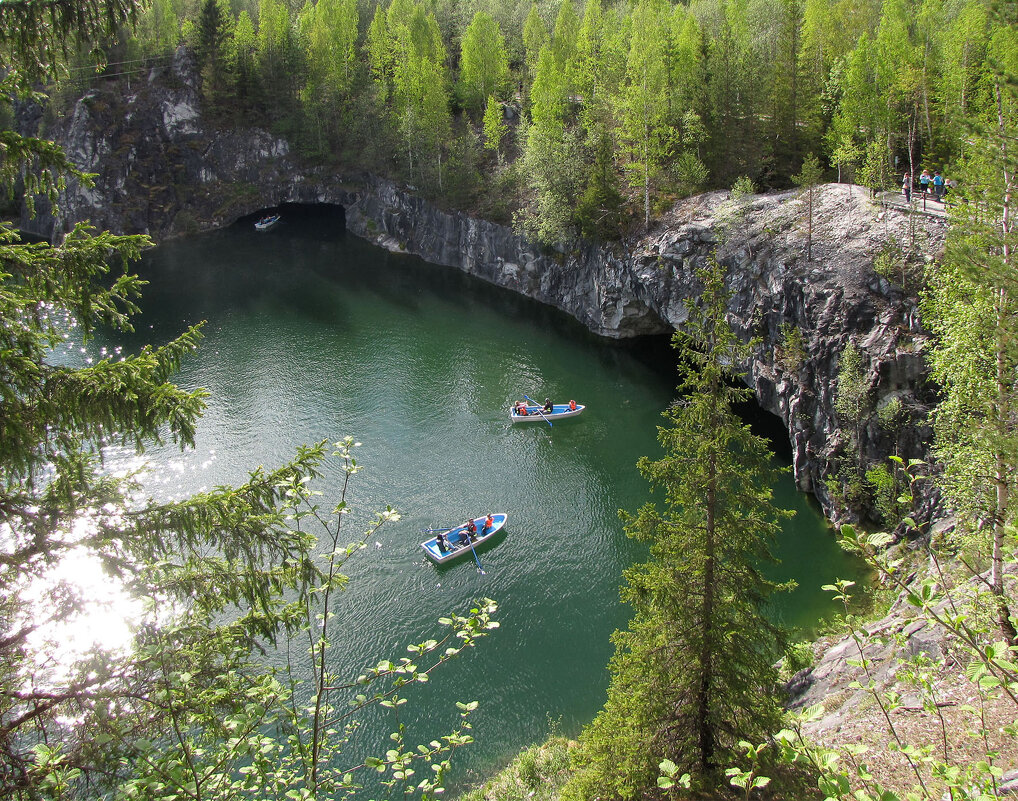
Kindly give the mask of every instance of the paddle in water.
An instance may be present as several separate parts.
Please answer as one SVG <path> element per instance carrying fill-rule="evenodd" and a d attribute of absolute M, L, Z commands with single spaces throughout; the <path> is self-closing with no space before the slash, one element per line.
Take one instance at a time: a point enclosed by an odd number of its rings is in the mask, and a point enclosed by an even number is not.
<path fill-rule="evenodd" d="M 475 549 L 472 540 L 471 542 L 468 535 L 468 541 L 478 567 L 479 572 L 483 575 L 486 575 L 486 573 L 483 569 L 477 553 Z"/>
<path fill-rule="evenodd" d="M 477 553 L 475 549 L 472 534 L 476 534 L 476 525 L 472 519 L 467 521 L 462 527 L 461 535 L 464 537 L 466 542 L 470 547 L 478 567 L 479 572 L 483 575 L 486 575 L 482 567 Z"/>
<path fill-rule="evenodd" d="M 538 412 L 541 416 L 548 423 L 550 427 L 553 427 L 552 421 L 548 419 L 543 412 L 540 405 L 535 401 L 525 394 L 523 396 L 524 398 L 537 406 Z"/>

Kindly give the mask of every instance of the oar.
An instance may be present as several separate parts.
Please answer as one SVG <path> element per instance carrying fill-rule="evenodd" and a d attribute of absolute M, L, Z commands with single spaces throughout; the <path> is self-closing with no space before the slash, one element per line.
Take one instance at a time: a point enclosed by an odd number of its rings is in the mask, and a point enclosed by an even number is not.
<path fill-rule="evenodd" d="M 483 569 L 472 540 L 465 526 L 467 524 L 463 524 L 463 529 L 462 534 L 466 541 L 470 547 L 478 567 L 479 572 L 483 575 L 487 575 Z"/>
<path fill-rule="evenodd" d="M 449 526 L 451 527 L 439 528 L 425 528 L 419 529 L 423 532 L 427 533 L 446 532 L 450 531 L 457 526 Z"/>
<path fill-rule="evenodd" d="M 540 405 L 535 401 L 524 394 L 523 396 L 526 400 L 530 401 L 536 405 L 538 409 L 538 412 L 542 417 L 549 425 L 551 427 L 553 426 L 552 422 L 545 416 L 542 410 Z"/>
<path fill-rule="evenodd" d="M 478 567 L 479 572 L 483 575 L 487 575 L 486 574 L 482 567 L 477 553 L 474 547 L 473 541 L 470 538 L 469 534 L 464 530 L 464 535 L 466 537 L 471 549 Z"/>

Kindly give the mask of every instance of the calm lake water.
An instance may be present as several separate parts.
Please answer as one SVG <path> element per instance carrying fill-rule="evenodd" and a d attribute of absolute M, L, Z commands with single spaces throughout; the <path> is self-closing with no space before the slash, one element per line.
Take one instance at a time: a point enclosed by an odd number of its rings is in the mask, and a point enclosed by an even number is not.
<path fill-rule="evenodd" d="M 404 519 L 383 529 L 347 567 L 352 583 L 337 604 L 334 658 L 351 678 L 378 659 L 405 656 L 405 646 L 439 634 L 438 618 L 486 595 L 499 601 L 501 627 L 471 652 L 442 669 L 415 697 L 404 717 L 413 745 L 453 730 L 458 722 L 454 701 L 481 701 L 472 719 L 477 743 L 458 753 L 452 788 L 482 778 L 553 728 L 574 735 L 604 703 L 611 632 L 628 621 L 618 597 L 621 572 L 646 552 L 624 536 L 616 510 L 634 510 L 651 496 L 634 465 L 639 456 L 660 454 L 655 431 L 674 390 L 673 356 L 666 338 L 623 344 L 597 339 L 566 315 L 444 267 L 383 251 L 344 232 L 341 210 L 288 208 L 276 229 L 259 234 L 248 220 L 218 233 L 161 245 L 137 269 L 148 281 L 136 338 L 96 343 L 96 347 L 166 341 L 192 323 L 207 319 L 203 349 L 186 363 L 177 383 L 210 389 L 211 397 L 193 452 L 150 450 L 149 491 L 166 498 L 244 479 L 249 468 L 279 465 L 302 443 L 353 435 L 364 444 L 356 454 L 364 469 L 353 479 L 354 516 L 344 541 L 354 539 L 377 509 L 391 503 Z M 830 608 L 819 586 L 839 576 L 857 579 L 859 567 L 844 554 L 815 508 L 787 477 L 776 490 L 778 503 L 798 510 L 779 542 L 777 579 L 796 578 L 801 588 L 775 605 L 776 618 L 808 629 Z M 491 510 L 508 513 L 507 533 L 480 551 L 484 575 L 469 558 L 439 568 L 426 560 L 419 546 L 424 526 L 453 524 Z M 522 395 L 588 404 L 582 417 L 554 424 L 510 424 L 507 407 Z M 337 497 L 339 474 L 330 471 L 320 486 L 326 508 Z"/>

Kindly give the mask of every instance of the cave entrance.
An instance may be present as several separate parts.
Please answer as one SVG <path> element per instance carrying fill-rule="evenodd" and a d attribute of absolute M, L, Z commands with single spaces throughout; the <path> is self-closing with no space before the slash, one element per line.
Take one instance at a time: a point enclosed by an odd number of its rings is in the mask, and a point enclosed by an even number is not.
<path fill-rule="evenodd" d="M 288 235 L 301 236 L 305 235 L 319 237 L 332 235 L 341 236 L 345 234 L 346 228 L 345 208 L 340 205 L 328 203 L 283 203 L 276 206 L 266 207 L 239 219 L 236 224 L 242 226 L 253 226 L 255 222 L 269 215 L 280 214 L 280 223 L 273 230 L 285 230 Z"/>

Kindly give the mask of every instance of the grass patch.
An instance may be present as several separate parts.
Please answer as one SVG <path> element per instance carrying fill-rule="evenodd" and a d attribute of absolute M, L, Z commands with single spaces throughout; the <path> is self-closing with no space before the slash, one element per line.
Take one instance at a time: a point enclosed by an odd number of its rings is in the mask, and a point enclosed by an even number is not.
<path fill-rule="evenodd" d="M 505 769 L 482 785 L 460 797 L 459 801 L 553 801 L 559 797 L 561 789 L 570 776 L 570 753 L 577 741 L 554 735 L 542 744 L 530 747 L 519 754 Z"/>

